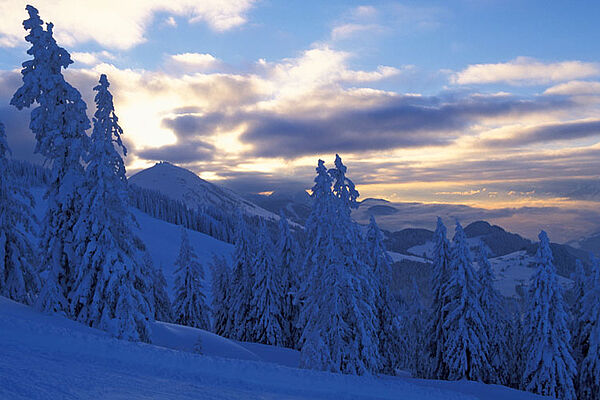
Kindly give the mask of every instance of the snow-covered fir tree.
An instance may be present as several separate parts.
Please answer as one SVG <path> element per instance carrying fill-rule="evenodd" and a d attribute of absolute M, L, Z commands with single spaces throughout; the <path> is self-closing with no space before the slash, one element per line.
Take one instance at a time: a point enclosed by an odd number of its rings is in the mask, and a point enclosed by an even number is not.
<path fill-rule="evenodd" d="M 290 348 L 296 348 L 299 341 L 299 333 L 296 327 L 298 319 L 299 310 L 296 300 L 296 296 L 298 281 L 300 277 L 298 273 L 298 258 L 300 254 L 299 247 L 295 238 L 291 233 L 287 219 L 283 211 L 280 212 L 279 229 L 279 236 L 276 245 L 276 269 L 280 272 L 283 297 L 281 315 L 281 319 L 284 338 L 284 346 Z"/>
<path fill-rule="evenodd" d="M 528 308 L 525 315 L 524 342 L 525 369 L 522 384 L 523 389 L 542 395 L 555 397 L 562 400 L 575 400 L 574 379 L 576 372 L 576 366 L 571 354 L 570 337 L 568 326 L 568 317 L 563 299 L 562 292 L 553 263 L 553 258 L 549 240 L 546 232 L 542 231 L 539 235 L 540 242 L 536 257 L 536 270 L 530 280 L 529 287 Z"/>
<path fill-rule="evenodd" d="M 589 279 L 585 272 L 584 266 L 578 258 L 576 264 L 575 271 L 570 275 L 574 283 L 573 288 L 574 301 L 571 307 L 570 314 L 570 328 L 572 343 L 572 355 L 577 365 L 581 364 L 587 345 L 587 338 L 583 337 L 582 330 L 586 323 L 586 322 L 582 320 L 583 302 L 585 295 L 590 284 Z"/>
<path fill-rule="evenodd" d="M 253 268 L 255 275 L 250 307 L 251 311 L 252 341 L 260 343 L 278 346 L 284 346 L 286 342 L 282 319 L 282 313 L 285 298 L 281 281 L 281 272 L 276 269 L 272 242 L 263 219 L 260 224 L 256 253 L 254 257 Z"/>
<path fill-rule="evenodd" d="M 231 287 L 229 299 L 229 309 L 230 313 L 229 318 L 231 330 L 226 336 L 241 341 L 251 341 L 251 317 L 252 319 L 251 311 L 252 289 L 254 285 L 254 274 L 253 265 L 254 253 L 251 246 L 250 236 L 243 216 L 239 213 L 238 227 L 235 233 L 235 245 L 233 257 L 233 268 L 231 278 Z"/>
<path fill-rule="evenodd" d="M 219 335 L 226 336 L 232 331 L 229 306 L 230 302 L 229 298 L 231 287 L 229 266 L 224 256 L 214 255 L 210 264 L 212 283 L 211 282 L 212 295 L 213 331 Z"/>
<path fill-rule="evenodd" d="M 585 286 L 584 294 L 581 311 L 578 324 L 581 337 L 579 342 L 580 360 L 578 367 L 577 390 L 577 400 L 590 400 L 600 398 L 600 284 L 600 260 L 592 256 L 592 275 L 588 285 Z"/>
<path fill-rule="evenodd" d="M 303 326 L 301 356 L 300 363 L 302 367 L 354 374 L 372 373 L 378 371 L 381 365 L 378 347 L 377 329 L 378 323 L 374 305 L 375 295 L 366 278 L 373 276 L 369 267 L 360 256 L 361 239 L 358 228 L 350 218 L 350 208 L 355 207 L 358 194 L 351 180 L 346 177 L 346 168 L 336 155 L 336 168 L 330 171 L 325 168 L 323 161 L 319 160 L 312 196 L 314 200 L 313 207 L 307 223 L 307 236 L 309 240 L 306 262 L 307 279 L 301 291 L 302 305 L 300 321 Z"/>
<path fill-rule="evenodd" d="M 175 298 L 173 304 L 173 311 L 175 323 L 206 330 L 210 330 L 210 310 L 206 302 L 206 298 L 202 282 L 204 278 L 203 267 L 190 243 L 186 228 L 182 228 L 181 233 L 181 242 L 179 254 L 175 261 Z"/>
<path fill-rule="evenodd" d="M 447 231 L 442 219 L 437 217 L 437 226 L 433 238 L 434 249 L 432 263 L 432 270 L 431 287 L 433 298 L 432 300 L 430 320 L 427 328 L 428 334 L 428 342 L 427 347 L 430 360 L 430 366 L 425 377 L 436 379 L 447 379 L 449 372 L 444 356 L 445 351 L 444 346 L 446 342 L 446 333 L 443 325 L 447 315 L 446 305 L 449 301 L 443 289 L 449 278 L 450 246 L 447 237 Z"/>
<path fill-rule="evenodd" d="M 507 372 L 506 377 L 507 379 L 505 384 L 510 387 L 517 389 L 520 389 L 524 370 L 524 359 L 523 355 L 524 337 L 522 316 L 520 310 L 515 310 L 509 317 L 507 320 L 506 339 L 506 357 Z"/>
<path fill-rule="evenodd" d="M 444 297 L 450 300 L 444 307 L 445 317 L 443 325 L 446 332 L 443 357 L 448 368 L 448 380 L 455 380 L 465 379 L 477 381 L 488 381 L 494 370 L 489 361 L 489 344 L 487 334 L 487 319 L 481 307 L 478 296 L 480 292 L 479 283 L 472 265 L 470 253 L 465 233 L 461 225 L 457 221 L 451 252 L 448 282 L 443 286 Z"/>
<path fill-rule="evenodd" d="M 162 267 L 157 268 L 151 268 L 153 281 L 152 287 L 154 308 L 154 319 L 158 321 L 169 322 L 173 322 L 173 315 L 172 304 L 167 291 L 167 284 L 166 279 L 163 273 Z M 152 264 L 145 264 L 152 266 Z"/>
<path fill-rule="evenodd" d="M 508 358 L 512 356 L 507 353 L 506 336 L 508 322 L 506 316 L 506 312 L 504 308 L 504 301 L 501 295 L 494 287 L 495 276 L 488 258 L 488 249 L 484 242 L 480 241 L 477 253 L 477 261 L 478 265 L 477 278 L 479 282 L 479 290 L 478 297 L 484 317 L 484 324 L 489 346 L 489 351 L 488 356 L 493 370 L 487 380 L 489 382 L 499 384 L 506 384 L 508 380 Z"/>
<path fill-rule="evenodd" d="M 414 277 L 412 279 L 412 288 L 404 305 L 405 312 L 402 314 L 401 325 L 401 332 L 405 342 L 404 347 L 404 353 L 402 356 L 402 367 L 411 371 L 414 376 L 423 376 L 427 374 L 429 359 L 425 349 L 426 339 L 425 335 L 426 331 L 427 311 L 423 305 L 419 288 Z"/>
<path fill-rule="evenodd" d="M 373 270 L 375 291 L 375 304 L 378 322 L 377 332 L 379 340 L 379 351 L 382 363 L 381 372 L 387 374 L 393 374 L 403 356 L 403 341 L 407 339 L 401 334 L 401 310 L 399 302 L 391 293 L 390 284 L 392 282 L 391 259 L 387 253 L 383 240 L 383 236 L 372 214 L 366 234 L 366 241 L 367 261 Z"/>
<path fill-rule="evenodd" d="M 41 242 L 41 265 L 44 270 L 43 286 L 36 302 L 37 308 L 43 311 L 69 313 L 69 307 L 67 297 L 72 285 L 78 261 L 74 253 L 73 227 L 79 218 L 79 214 L 82 207 L 81 191 L 84 181 L 84 169 L 81 161 L 87 147 L 87 137 L 85 131 L 91 126 L 86 113 L 86 106 L 79 92 L 65 81 L 61 71 L 72 63 L 69 53 L 64 49 L 58 46 L 53 37 L 53 25 L 48 23 L 45 30 L 37 9 L 29 5 L 25 8 L 30 16 L 22 23 L 29 34 L 24 38 L 32 45 L 27 52 L 34 58 L 24 62 L 22 72 L 23 84 L 16 92 L 10 102 L 20 110 L 37 102 L 37 106 L 32 110 L 30 127 L 37 140 L 35 151 L 51 161 L 51 178 L 47 193 L 47 209 L 44 221 Z"/>
<path fill-rule="evenodd" d="M 154 319 L 151 272 L 144 259 L 143 244 L 133 231 L 135 220 L 128 206 L 128 189 L 124 162 L 115 145 L 126 155 L 127 151 L 121 140 L 122 131 L 114 111 L 113 98 L 108 89 L 109 83 L 106 75 L 102 74 L 96 87 L 94 125 L 87 161 L 85 188 L 79 219 L 74 227 L 76 244 L 75 253 L 79 262 L 78 268 L 73 271 L 73 283 L 69 294 L 70 312 L 74 319 L 94 327 L 110 328 L 112 333 L 124 339 L 149 341 L 150 335 L 149 321 Z M 123 307 L 125 315 L 119 314 L 119 307 Z"/>
<path fill-rule="evenodd" d="M 27 304 L 31 304 L 38 293 L 40 286 L 39 275 L 34 266 L 36 259 L 35 248 L 30 239 L 34 234 L 35 220 L 32 213 L 33 199 L 31 195 L 15 177 L 9 166 L 8 156 L 10 149 L 7 142 L 4 124 L 0 121 L 0 274 L 0 294 L 14 300 Z"/>

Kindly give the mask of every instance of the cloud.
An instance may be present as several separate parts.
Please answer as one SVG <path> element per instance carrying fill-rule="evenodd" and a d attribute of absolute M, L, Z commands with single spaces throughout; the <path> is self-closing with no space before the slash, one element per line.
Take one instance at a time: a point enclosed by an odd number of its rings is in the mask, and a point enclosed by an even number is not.
<path fill-rule="evenodd" d="M 534 144 L 580 139 L 596 136 L 600 136 L 600 119 L 591 120 L 558 122 L 543 124 L 537 126 L 520 129 L 512 136 L 503 138 L 492 138 L 483 140 L 482 145 L 490 147 L 519 147 Z"/>
<path fill-rule="evenodd" d="M 105 47 L 117 49 L 127 49 L 144 42 L 155 16 L 160 13 L 175 16 L 186 17 L 190 23 L 204 22 L 215 31 L 220 32 L 229 30 L 245 23 L 247 14 L 255 0 L 155 0 L 151 1 L 139 0 L 124 1 L 116 0 L 60 0 L 52 2 L 44 2 L 38 5 L 42 20 L 55 23 L 55 36 L 61 45 L 72 46 L 76 44 L 93 41 Z M 3 22 L 0 26 L 0 46 L 12 47 L 25 43 L 23 39 L 25 35 L 21 22 L 26 18 L 25 6 L 30 1 L 13 0 L 0 2 L 0 14 L 3 18 Z"/>
<path fill-rule="evenodd" d="M 169 61 L 177 67 L 182 67 L 186 69 L 186 70 L 203 71 L 210 69 L 214 69 L 220 66 L 221 64 L 219 60 L 210 54 L 196 53 L 182 53 L 169 56 Z"/>
<path fill-rule="evenodd" d="M 600 64 L 580 61 L 567 61 L 551 63 L 544 63 L 528 57 L 519 57 L 511 61 L 505 63 L 487 64 L 477 64 L 468 66 L 466 69 L 452 75 L 450 79 L 451 83 L 460 85 L 479 84 L 506 83 L 512 85 L 539 85 L 591 77 L 600 75 Z"/>
<path fill-rule="evenodd" d="M 201 161 L 212 160 L 214 156 L 215 149 L 213 145 L 196 140 L 192 140 L 190 141 L 186 141 L 172 145 L 168 145 L 157 148 L 146 149 L 138 151 L 137 156 L 146 160 L 157 161 L 167 161 L 172 163 L 185 164 Z"/>
<path fill-rule="evenodd" d="M 101 51 L 99 52 L 75 52 L 71 53 L 72 58 L 74 62 L 76 62 L 87 65 L 92 65 L 90 66 L 96 65 L 108 60 L 114 60 L 115 56 L 111 53 L 107 51 Z"/>
<path fill-rule="evenodd" d="M 552 95 L 572 95 L 576 96 L 581 95 L 600 95 L 600 82 L 590 81 L 572 81 L 553 86 L 545 90 L 543 94 Z"/>
<path fill-rule="evenodd" d="M 384 29 L 382 27 L 376 24 L 345 23 L 332 28 L 331 37 L 333 41 L 339 40 L 343 40 L 351 38 L 358 34 L 362 34 L 367 32 L 376 33 L 380 32 Z"/>
<path fill-rule="evenodd" d="M 297 117 L 293 115 L 278 115 L 263 113 L 258 113 L 235 116 L 240 120 L 245 122 L 248 128 L 241 136 L 241 140 L 253 146 L 252 155 L 264 157 L 298 157 L 304 155 L 314 155 L 332 152 L 350 152 L 354 153 L 375 150 L 449 145 L 462 135 L 467 128 L 481 119 L 503 116 L 514 116 L 543 111 L 548 112 L 570 107 L 569 101 L 554 100 L 548 102 L 544 99 L 532 100 L 524 100 L 509 96 L 474 96 L 445 102 L 443 98 L 431 97 L 394 96 L 386 99 L 373 106 L 353 107 L 334 109 L 322 116 Z"/>

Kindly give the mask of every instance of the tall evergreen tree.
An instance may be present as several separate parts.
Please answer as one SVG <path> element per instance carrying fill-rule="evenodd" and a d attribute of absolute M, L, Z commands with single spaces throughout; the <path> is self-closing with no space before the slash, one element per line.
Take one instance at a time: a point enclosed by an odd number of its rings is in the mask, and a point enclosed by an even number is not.
<path fill-rule="evenodd" d="M 231 282 L 231 293 L 229 297 L 230 302 L 229 306 L 230 314 L 229 318 L 231 330 L 227 336 L 240 341 L 251 341 L 251 311 L 252 289 L 254 285 L 253 254 L 250 241 L 249 233 L 244 219 L 240 212 L 238 215 L 238 228 L 235 233 L 235 247 L 233 257 L 234 266 L 232 271 Z"/>
<path fill-rule="evenodd" d="M 427 377 L 435 379 L 447 379 L 449 372 L 448 367 L 445 362 L 444 353 L 445 353 L 444 346 L 446 342 L 446 333 L 443 325 L 447 315 L 446 305 L 449 301 L 443 289 L 449 278 L 450 247 L 447 238 L 447 230 L 443 223 L 441 218 L 437 217 L 437 226 L 433 238 L 434 252 L 433 254 L 431 288 L 433 297 L 431 305 L 432 309 L 430 322 L 427 329 L 429 338 L 427 346 L 430 360 L 430 366 L 428 370 Z"/>
<path fill-rule="evenodd" d="M 346 168 L 336 155 L 336 168 L 328 172 L 323 161 L 319 160 L 313 191 L 314 205 L 307 226 L 310 242 L 308 248 L 307 266 L 309 281 L 302 289 L 303 303 L 300 321 L 304 323 L 300 366 L 344 373 L 361 374 L 378 371 L 381 365 L 376 330 L 378 323 L 376 313 L 373 307 L 375 296 L 367 278 L 373 276 L 370 269 L 359 253 L 360 243 L 358 226 L 350 219 L 350 208 L 355 207 L 358 194 L 351 180 L 346 177 Z M 333 180 L 333 192 L 330 186 Z M 324 215 L 316 214 L 325 211 Z"/>
<path fill-rule="evenodd" d="M 32 213 L 33 204 L 33 196 L 17 182 L 9 164 L 7 156 L 11 151 L 6 140 L 5 127 L 0 121 L 0 172 L 0 223 L 0 294 L 14 300 L 30 305 L 34 300 L 40 288 L 40 283 L 37 272 L 34 267 L 35 257 L 35 250 L 29 238 L 34 234 L 33 229 L 35 220 Z"/>
<path fill-rule="evenodd" d="M 589 279 L 586 275 L 584 267 L 579 258 L 576 262 L 576 267 L 574 273 L 570 275 L 574 283 L 573 287 L 574 301 L 570 311 L 570 324 L 572 351 L 573 358 L 578 366 L 580 365 L 587 350 L 586 348 L 588 344 L 587 338 L 584 338 L 582 331 L 587 322 L 582 320 L 583 305 L 583 301 L 590 284 Z"/>
<path fill-rule="evenodd" d="M 470 253 L 465 233 L 461 225 L 457 222 L 452 246 L 450 268 L 448 282 L 443 286 L 444 297 L 450 300 L 443 309 L 446 314 L 443 326 L 446 331 L 443 357 L 449 370 L 448 379 L 453 380 L 467 379 L 477 381 L 487 381 L 492 373 L 492 368 L 489 362 L 489 344 L 486 332 L 486 316 L 481 307 L 478 295 L 480 291 L 479 284 L 472 266 Z"/>
<path fill-rule="evenodd" d="M 379 340 L 379 351 L 382 361 L 381 373 L 393 374 L 402 357 L 403 337 L 401 333 L 401 309 L 399 303 L 391 293 L 390 284 L 392 280 L 391 261 L 383 242 L 383 236 L 373 216 L 371 216 L 366 235 L 367 261 L 373 270 L 375 291 L 375 305 L 378 323 L 377 332 Z"/>
<path fill-rule="evenodd" d="M 429 367 L 429 360 L 425 345 L 426 323 L 428 315 L 426 310 L 423 305 L 419 289 L 414 276 L 412 282 L 412 289 L 404 306 L 405 310 L 401 318 L 402 334 L 405 339 L 404 352 L 402 359 L 402 367 L 411 371 L 414 376 L 425 376 Z"/>
<path fill-rule="evenodd" d="M 489 361 L 494 369 L 487 380 L 492 383 L 505 384 L 508 380 L 508 359 L 511 355 L 507 354 L 506 332 L 509 327 L 504 306 L 504 301 L 501 295 L 494 287 L 495 277 L 490 263 L 488 259 L 488 250 L 483 241 L 480 241 L 477 256 L 478 269 L 477 276 L 479 287 L 478 299 L 485 318 L 483 322 L 489 343 Z"/>
<path fill-rule="evenodd" d="M 158 321 L 169 322 L 173 322 L 173 311 L 171 302 L 167 290 L 167 283 L 162 268 L 152 268 L 152 277 L 153 283 L 152 288 L 154 304 L 154 319 Z"/>
<path fill-rule="evenodd" d="M 37 142 L 35 151 L 51 161 L 51 178 L 47 193 L 47 210 L 43 225 L 42 240 L 42 266 L 45 271 L 44 284 L 36 303 L 38 309 L 49 312 L 70 313 L 67 297 L 73 283 L 73 279 L 78 261 L 74 253 L 73 227 L 79 218 L 79 212 L 82 208 L 81 191 L 84 181 L 84 169 L 81 162 L 86 150 L 88 140 L 85 131 L 91 126 L 86 114 L 86 106 L 79 92 L 65 81 L 61 71 L 72 63 L 69 53 L 64 49 L 58 46 L 53 37 L 53 25 L 48 23 L 45 30 L 37 9 L 29 5 L 25 8 L 30 16 L 23 23 L 25 29 L 30 32 L 25 38 L 32 46 L 27 52 L 34 58 L 24 62 L 22 70 L 23 84 L 16 92 L 10 102 L 20 110 L 35 103 L 39 104 L 31 113 L 30 128 L 35 135 Z"/>
<path fill-rule="evenodd" d="M 576 371 L 575 363 L 571 355 L 570 336 L 566 311 L 561 290 L 553 263 L 553 258 L 549 240 L 546 232 L 542 231 L 539 235 L 540 242 L 536 257 L 536 270 L 530 279 L 528 307 L 525 318 L 525 337 L 523 351 L 525 355 L 525 370 L 522 384 L 524 389 L 538 394 L 555 397 L 564 400 L 575 400 L 575 394 L 573 382 Z"/>
<path fill-rule="evenodd" d="M 598 399 L 600 396 L 600 292 L 600 260 L 592 256 L 592 275 L 589 284 L 585 288 L 581 311 L 578 324 L 581 337 L 579 341 L 580 360 L 578 370 L 579 372 L 577 382 L 577 399 L 582 400 L 587 400 Z"/>
<path fill-rule="evenodd" d="M 524 359 L 523 355 L 524 341 L 524 333 L 521 311 L 517 310 L 509 315 L 506 333 L 506 349 L 507 379 L 505 384 L 510 387 L 517 389 L 520 389 L 524 370 Z"/>
<path fill-rule="evenodd" d="M 282 319 L 282 326 L 284 338 L 284 347 L 296 348 L 299 341 L 299 333 L 296 327 L 299 313 L 298 306 L 296 301 L 299 277 L 298 270 L 298 258 L 300 254 L 297 242 L 291 233 L 287 219 L 283 211 L 280 213 L 279 228 L 279 235 L 276 247 L 276 258 L 277 268 L 281 277 L 282 292 L 284 297 L 281 311 Z"/>
<path fill-rule="evenodd" d="M 110 327 L 115 335 L 130 334 L 134 329 L 138 333 L 124 339 L 150 341 L 150 327 L 148 322 L 154 318 L 151 277 L 143 258 L 143 244 L 133 231 L 135 220 L 128 206 L 128 189 L 124 162 L 115 145 L 126 155 L 127 151 L 121 140 L 122 131 L 114 111 L 113 98 L 108 89 L 109 83 L 106 75 L 102 74 L 95 89 L 96 93 L 95 100 L 97 108 L 93 118 L 94 126 L 91 137 L 92 141 L 87 159 L 86 181 L 80 217 L 74 227 L 76 244 L 75 253 L 79 262 L 78 268 L 73 271 L 73 283 L 69 295 L 71 315 L 77 320 L 94 327 Z M 124 301 L 123 305 L 126 315 L 119 314 L 119 305 Z M 111 285 L 109 281 L 118 282 L 117 286 Z M 135 324 L 129 328 L 121 325 Z"/>
<path fill-rule="evenodd" d="M 230 300 L 230 293 L 231 287 L 229 266 L 226 259 L 223 256 L 213 255 L 213 259 L 210 265 L 212 280 L 212 308 L 214 325 L 213 328 L 214 332 L 222 336 L 226 336 L 232 331 L 229 308 Z"/>
<path fill-rule="evenodd" d="M 175 287 L 176 295 L 173 303 L 174 321 L 179 324 L 206 330 L 210 330 L 210 311 L 205 299 L 204 289 L 202 283 L 204 276 L 203 267 L 198 260 L 198 258 L 189 241 L 187 230 L 182 227 L 180 251 L 175 263 L 176 269 Z"/>
<path fill-rule="evenodd" d="M 254 259 L 254 268 L 255 276 L 251 302 L 252 342 L 281 346 L 286 345 L 282 317 L 282 311 L 284 307 L 284 296 L 280 272 L 275 267 L 272 242 L 263 219 L 261 220 L 259 229 L 257 249 Z"/>

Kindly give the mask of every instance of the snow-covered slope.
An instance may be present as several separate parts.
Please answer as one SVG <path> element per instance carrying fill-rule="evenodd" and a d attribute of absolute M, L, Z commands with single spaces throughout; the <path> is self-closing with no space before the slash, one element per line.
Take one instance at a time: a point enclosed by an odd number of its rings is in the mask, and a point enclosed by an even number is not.
<path fill-rule="evenodd" d="M 131 210 L 134 214 L 139 226 L 137 233 L 144 243 L 153 260 L 155 266 L 162 269 L 166 279 L 170 293 L 173 294 L 174 276 L 174 267 L 173 263 L 177 256 L 181 242 L 182 227 L 152 217 L 132 207 Z M 212 259 L 213 254 L 222 255 L 228 257 L 233 253 L 233 245 L 218 240 L 212 237 L 196 231 L 187 230 L 190 242 L 204 266 L 206 280 L 210 277 L 208 265 Z"/>
<path fill-rule="evenodd" d="M 534 256 L 528 254 L 526 250 L 522 250 L 501 256 L 489 259 L 496 278 L 495 286 L 503 296 L 518 298 L 518 287 L 523 286 L 527 286 L 530 278 L 536 270 L 531 266 L 534 262 Z M 430 259 L 433 251 L 433 243 L 430 241 L 422 245 L 411 247 L 408 251 L 409 255 L 400 255 L 396 253 L 390 253 L 394 261 L 399 261 L 403 259 L 413 260 L 419 258 L 417 255 L 425 256 Z M 573 284 L 572 280 L 558 275 L 559 283 L 566 289 L 570 288 Z M 469 238 L 468 242 L 473 252 L 480 241 L 476 238 Z M 474 263 L 474 267 L 477 268 L 477 263 Z M 432 261 L 425 260 L 427 263 Z"/>
<path fill-rule="evenodd" d="M 528 265 L 534 264 L 534 257 L 530 255 L 525 251 L 521 251 L 489 259 L 496 278 L 495 286 L 504 296 L 511 297 L 518 297 L 517 291 L 517 287 L 522 286 L 527 286 L 530 278 L 536 270 Z M 572 288 L 573 281 L 558 275 L 559 283 L 566 289 Z M 477 269 L 477 263 L 473 264 Z"/>
<path fill-rule="evenodd" d="M 174 277 L 174 261 L 177 257 L 181 240 L 182 227 L 152 217 L 132 207 L 131 210 L 135 217 L 138 224 L 136 232 L 146 246 L 155 266 L 162 268 L 168 287 L 169 293 L 173 295 Z M 205 268 L 205 279 L 207 283 L 210 279 L 210 273 L 208 265 L 212 259 L 213 254 L 229 257 L 233 251 L 233 246 L 202 233 L 191 230 L 187 230 L 191 244 Z M 32 193 L 36 202 L 35 213 L 38 219 L 42 222 L 47 204 L 43 198 L 45 191 L 41 188 L 33 188 Z M 208 290 L 206 294 L 210 296 Z"/>
<path fill-rule="evenodd" d="M 426 381 L 407 378 L 375 377 L 359 377 L 303 370 L 258 361 L 221 358 L 219 352 L 233 350 L 222 342 L 205 340 L 204 351 L 212 356 L 194 354 L 154 345 L 121 341 L 111 338 L 104 333 L 58 316 L 44 315 L 0 296 L 0 399 L 12 400 L 61 399 L 252 399 L 339 399 L 476 400 L 526 400 L 543 399 L 538 396 L 502 387 L 462 381 L 456 382 Z"/>
<path fill-rule="evenodd" d="M 193 209 L 204 206 L 210 205 L 226 211 L 233 211 L 238 209 L 251 216 L 258 216 L 273 220 L 279 220 L 277 215 L 250 202 L 231 190 L 203 180 L 191 171 L 166 162 L 160 162 L 149 168 L 139 172 L 129 178 L 129 182 L 140 187 L 157 191 L 176 200 L 182 201 Z"/>

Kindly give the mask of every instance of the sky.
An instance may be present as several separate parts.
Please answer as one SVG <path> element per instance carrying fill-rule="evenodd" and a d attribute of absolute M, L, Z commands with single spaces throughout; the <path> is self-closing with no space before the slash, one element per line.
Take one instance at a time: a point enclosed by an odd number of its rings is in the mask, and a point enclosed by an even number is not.
<path fill-rule="evenodd" d="M 496 210 L 547 209 L 539 219 L 542 227 L 547 217 L 557 224 L 571 224 L 568 235 L 561 232 L 564 240 L 600 230 L 600 32 L 596 16 L 600 14 L 600 3 L 585 1 L 530 1 L 494 0 L 406 1 L 145 0 L 119 1 L 42 0 L 32 3 L 46 22 L 53 22 L 56 41 L 70 52 L 74 62 L 65 72 L 68 81 L 79 89 L 93 113 L 93 88 L 102 72 L 108 75 L 129 153 L 126 161 L 130 175 L 163 159 L 191 169 L 207 180 L 220 183 L 246 194 L 311 187 L 318 158 L 332 166 L 336 152 L 341 155 L 363 198 L 376 197 L 398 202 L 449 203 Z M 10 98 L 21 83 L 20 64 L 28 58 L 23 23 L 26 1 L 0 0 L 0 113 L 16 158 L 33 159 L 34 137 L 28 129 L 29 109 L 20 112 L 8 105 Z"/>

